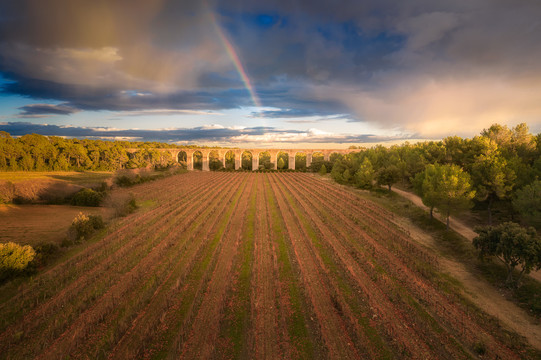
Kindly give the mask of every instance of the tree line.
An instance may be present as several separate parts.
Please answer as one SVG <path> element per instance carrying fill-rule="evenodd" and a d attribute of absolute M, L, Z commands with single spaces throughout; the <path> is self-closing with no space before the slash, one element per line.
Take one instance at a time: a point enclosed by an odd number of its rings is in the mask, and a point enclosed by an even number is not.
<path fill-rule="evenodd" d="M 314 156 L 311 166 L 306 169 L 304 155 L 298 154 L 296 161 L 296 169 L 324 173 L 329 172 L 337 182 L 351 184 L 361 188 L 371 188 L 375 184 L 390 187 L 399 182 L 412 188 L 429 208 L 438 210 L 448 216 L 469 207 L 474 203 L 485 205 L 488 211 L 488 222 L 492 224 L 492 211 L 495 203 L 504 201 L 511 202 L 514 208 L 526 222 L 538 226 L 541 218 L 541 134 L 531 134 L 526 124 L 520 124 L 512 128 L 495 124 L 471 139 L 451 136 L 439 141 L 431 141 L 414 144 L 407 143 L 390 147 L 378 146 L 368 149 L 359 148 L 359 152 L 344 155 L 332 154 L 329 160 Z M 63 171 L 76 170 L 113 171 L 126 168 L 167 167 L 177 162 L 170 153 L 157 150 L 165 148 L 179 148 L 177 145 L 154 142 L 142 142 L 66 139 L 61 137 L 30 134 L 13 139 L 7 132 L 0 132 L 0 171 Z M 260 158 L 260 167 L 270 169 L 273 165 L 270 161 L 270 155 L 263 153 Z M 288 156 L 282 153 L 277 159 L 277 168 L 288 168 Z M 224 166 L 219 158 L 210 158 L 210 169 L 217 170 Z M 242 158 L 243 167 L 251 169 L 251 159 L 246 152 Z M 226 161 L 226 167 L 234 167 L 232 151 Z M 134 148 L 139 150 L 133 153 L 126 151 Z"/>
<path fill-rule="evenodd" d="M 524 221 L 532 225 L 540 226 L 541 219 L 541 134 L 533 135 L 529 130 L 527 125 L 523 123 L 511 128 L 496 123 L 471 139 L 466 139 L 456 136 L 451 136 L 439 141 L 431 141 L 414 144 L 407 143 L 389 147 L 379 146 L 346 155 L 340 155 L 332 161 L 331 175 L 338 183 L 351 184 L 365 189 L 383 185 L 390 189 L 395 184 L 400 183 L 414 190 L 431 210 L 436 208 L 447 217 L 473 205 L 486 206 L 488 216 L 487 223 L 492 224 L 493 207 L 496 202 L 509 202 Z"/>
<path fill-rule="evenodd" d="M 154 142 L 107 141 L 100 140 L 78 139 L 67 139 L 55 136 L 44 136 L 36 134 L 29 134 L 16 138 L 11 137 L 9 133 L 0 130 L 0 171 L 80 171 L 84 170 L 95 171 L 115 171 L 121 169 L 127 169 L 151 167 L 155 168 L 166 167 L 176 162 L 170 153 L 158 151 L 158 149 L 169 148 L 177 148 L 176 145 Z M 139 150 L 131 154 L 126 150 L 135 148 Z"/>

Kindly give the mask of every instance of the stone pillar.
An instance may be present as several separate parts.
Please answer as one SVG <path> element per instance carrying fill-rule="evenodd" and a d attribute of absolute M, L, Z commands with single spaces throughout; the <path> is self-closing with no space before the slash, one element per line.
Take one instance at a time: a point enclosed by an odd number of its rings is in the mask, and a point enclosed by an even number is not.
<path fill-rule="evenodd" d="M 242 151 L 237 151 L 233 154 L 235 154 L 235 170 L 239 170 L 241 168 L 242 160 Z"/>
<path fill-rule="evenodd" d="M 289 156 L 289 169 L 295 170 L 295 154 L 294 152 L 292 156 L 290 151 Z"/>
<path fill-rule="evenodd" d="M 178 150 L 168 150 L 168 151 L 171 155 L 175 163 L 178 163 L 178 155 L 180 151 Z"/>
<path fill-rule="evenodd" d="M 322 153 L 324 154 L 324 161 L 329 161 L 330 159 L 330 152 L 326 152 Z"/>
<path fill-rule="evenodd" d="M 256 154 L 252 153 L 252 171 L 255 171 L 259 169 L 259 154 Z"/>
<path fill-rule="evenodd" d="M 223 168 L 225 169 L 226 165 L 226 155 L 228 152 L 229 151 L 224 151 L 222 155 L 220 156 L 222 159 Z"/>
<path fill-rule="evenodd" d="M 305 153 L 306 155 L 306 166 L 307 168 L 311 166 L 312 160 L 312 153 Z"/>
<path fill-rule="evenodd" d="M 187 170 L 193 170 L 193 157 L 194 151 L 184 151 L 186 152 L 186 156 Z"/>
<path fill-rule="evenodd" d="M 278 151 L 269 151 L 270 155 L 270 160 L 273 165 L 273 169 L 276 170 L 277 170 L 277 157 Z"/>
<path fill-rule="evenodd" d="M 210 171 L 209 164 L 209 157 L 210 151 L 201 151 L 202 155 L 202 171 Z"/>

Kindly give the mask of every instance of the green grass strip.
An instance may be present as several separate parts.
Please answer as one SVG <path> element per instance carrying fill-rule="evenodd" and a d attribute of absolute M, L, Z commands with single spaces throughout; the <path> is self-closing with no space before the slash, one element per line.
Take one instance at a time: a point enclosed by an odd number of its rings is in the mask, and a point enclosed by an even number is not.
<path fill-rule="evenodd" d="M 251 287 L 252 269 L 254 258 L 254 237 L 255 225 L 256 203 L 256 191 L 252 191 L 250 202 L 249 209 L 246 215 L 244 226 L 243 241 L 240 248 L 240 255 L 241 262 L 237 268 L 239 272 L 235 288 L 232 294 L 234 301 L 233 307 L 227 309 L 221 335 L 225 337 L 232 344 L 232 348 L 227 348 L 224 357 L 237 359 L 242 357 L 241 355 L 247 355 L 246 351 L 248 344 L 249 346 L 247 337 L 250 324 L 251 308 Z"/>
<path fill-rule="evenodd" d="M 165 340 L 165 345 L 162 350 L 153 356 L 154 359 L 161 359 L 166 358 L 169 353 L 175 351 L 170 348 L 174 345 L 173 338 L 181 327 L 189 311 L 196 300 L 196 296 L 198 293 L 199 284 L 203 279 L 214 257 L 214 252 L 221 240 L 224 234 L 233 212 L 246 186 L 246 180 L 244 180 L 244 184 L 240 186 L 230 203 L 229 208 L 222 216 L 216 232 L 202 256 L 202 258 L 196 265 L 186 280 L 186 284 L 189 284 L 183 292 L 181 303 L 176 315 L 176 326 L 171 326 Z M 197 311 L 194 307 L 193 311 Z"/>
<path fill-rule="evenodd" d="M 375 329 L 370 325 L 369 320 L 366 316 L 358 297 L 355 290 L 347 280 L 347 278 L 340 269 L 334 260 L 330 251 L 320 240 L 315 229 L 306 218 L 301 210 L 290 195 L 286 193 L 285 189 L 280 185 L 287 200 L 293 208 L 303 227 L 306 231 L 328 270 L 330 270 L 340 290 L 352 312 L 358 316 L 359 323 L 362 327 L 365 334 L 379 352 L 380 359 L 391 359 L 394 357 L 388 345 Z"/>
<path fill-rule="evenodd" d="M 291 264 L 289 256 L 289 249 L 282 229 L 286 227 L 285 226 L 279 212 L 273 191 L 272 190 L 267 192 L 267 200 L 270 210 L 272 222 L 272 232 L 277 243 L 277 259 L 280 266 L 280 280 L 287 285 L 288 294 L 291 307 L 291 315 L 288 320 L 288 332 L 293 344 L 298 352 L 300 358 L 311 359 L 315 358 L 314 347 L 307 328 L 307 320 L 304 314 L 303 309 L 302 295 L 300 290 L 302 285 L 300 284 Z M 266 177 L 268 187 L 271 188 L 267 177 Z"/>

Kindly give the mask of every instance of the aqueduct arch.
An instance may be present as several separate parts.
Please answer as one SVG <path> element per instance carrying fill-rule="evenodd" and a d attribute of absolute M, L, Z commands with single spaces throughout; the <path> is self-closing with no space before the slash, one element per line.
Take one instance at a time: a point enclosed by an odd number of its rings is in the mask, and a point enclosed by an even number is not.
<path fill-rule="evenodd" d="M 228 156 L 234 159 L 229 161 L 234 163 L 234 169 L 237 170 L 242 167 L 242 154 L 246 152 L 250 153 L 252 157 L 251 165 L 253 170 L 258 170 L 260 157 L 262 153 L 267 152 L 270 154 L 270 160 L 273 169 L 277 169 L 278 152 L 288 153 L 288 169 L 295 169 L 295 158 L 297 154 L 302 153 L 306 154 L 306 168 L 312 164 L 314 155 L 318 154 L 322 154 L 325 161 L 329 161 L 331 154 L 346 154 L 360 151 L 357 149 L 268 149 L 246 148 L 239 149 L 221 148 L 176 148 L 174 149 L 157 149 L 158 151 L 169 152 L 176 161 L 180 162 L 185 159 L 187 170 L 194 170 L 195 157 L 200 153 L 202 160 L 202 171 L 210 171 L 209 162 L 209 156 L 211 152 L 216 152 L 223 166 L 226 167 Z M 139 151 L 141 149 L 126 149 L 131 153 Z"/>

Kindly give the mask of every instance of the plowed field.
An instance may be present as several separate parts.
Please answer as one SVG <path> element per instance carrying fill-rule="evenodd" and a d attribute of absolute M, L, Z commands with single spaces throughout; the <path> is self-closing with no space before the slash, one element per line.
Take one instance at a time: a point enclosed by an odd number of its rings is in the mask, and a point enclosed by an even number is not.
<path fill-rule="evenodd" d="M 17 295 L 0 304 L 0 359 L 39 359 L 228 358 L 287 359 L 297 358 L 370 359 L 459 359 L 476 358 L 481 353 L 485 359 L 519 359 L 524 357 L 509 339 L 478 313 L 473 314 L 437 277 L 438 265 L 436 257 L 414 242 L 409 235 L 391 222 L 392 214 L 352 193 L 307 174 L 291 173 L 232 173 L 196 172 L 172 177 L 130 189 L 140 201 L 153 200 L 156 206 L 135 213 L 111 227 L 103 238 L 68 260 L 37 276 L 22 286 Z"/>

